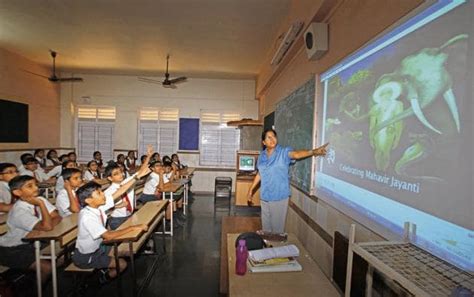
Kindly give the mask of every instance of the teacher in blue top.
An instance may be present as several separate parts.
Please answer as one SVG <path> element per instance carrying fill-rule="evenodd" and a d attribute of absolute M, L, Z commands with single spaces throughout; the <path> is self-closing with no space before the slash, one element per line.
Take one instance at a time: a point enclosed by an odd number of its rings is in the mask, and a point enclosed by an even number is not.
<path fill-rule="evenodd" d="M 284 232 L 285 223 L 290 193 L 290 186 L 289 167 L 292 161 L 314 156 L 325 156 L 328 143 L 311 150 L 294 150 L 290 147 L 283 147 L 278 144 L 277 134 L 275 130 L 271 129 L 267 129 L 262 134 L 262 139 L 265 149 L 260 153 L 257 164 L 258 173 L 256 175 L 247 195 L 247 201 L 249 205 L 253 205 L 252 198 L 253 192 L 259 183 L 261 183 L 260 195 L 261 197 L 261 218 L 263 231 L 276 233 L 280 233 Z"/>

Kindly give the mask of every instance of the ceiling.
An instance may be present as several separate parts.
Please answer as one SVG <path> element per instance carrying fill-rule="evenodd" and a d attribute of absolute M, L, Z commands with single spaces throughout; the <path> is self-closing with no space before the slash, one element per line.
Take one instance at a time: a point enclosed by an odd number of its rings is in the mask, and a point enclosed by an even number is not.
<path fill-rule="evenodd" d="M 160 75 L 164 72 L 166 54 L 170 52 L 170 71 L 172 76 L 183 74 L 193 77 L 228 78 L 254 78 L 268 50 L 275 47 L 274 42 L 278 29 L 288 13 L 291 0 L 97 0 L 14 0 L 0 0 L 0 47 L 19 54 L 29 59 L 44 65 L 52 65 L 48 50 L 52 49 L 58 51 L 57 66 L 63 71 L 81 73 L 93 73 L 143 75 Z"/>

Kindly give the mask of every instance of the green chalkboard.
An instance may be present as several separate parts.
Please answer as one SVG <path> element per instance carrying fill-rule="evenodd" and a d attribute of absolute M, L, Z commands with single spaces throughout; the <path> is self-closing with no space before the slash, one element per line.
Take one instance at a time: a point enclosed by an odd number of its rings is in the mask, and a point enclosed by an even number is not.
<path fill-rule="evenodd" d="M 314 107 L 315 87 L 315 79 L 311 79 L 296 90 L 279 103 L 277 105 L 275 113 L 275 126 L 278 136 L 278 143 L 283 146 L 289 146 L 296 150 L 301 149 L 308 149 L 312 148 Z M 308 192 L 310 192 L 312 159 L 309 158 L 301 161 L 298 161 L 290 167 L 290 171 L 291 181 L 300 188 Z"/>

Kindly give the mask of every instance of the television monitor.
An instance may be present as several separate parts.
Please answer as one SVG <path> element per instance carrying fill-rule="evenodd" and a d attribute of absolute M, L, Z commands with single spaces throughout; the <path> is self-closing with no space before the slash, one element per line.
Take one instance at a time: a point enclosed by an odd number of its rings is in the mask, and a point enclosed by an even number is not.
<path fill-rule="evenodd" d="M 256 166 L 255 157 L 253 156 L 246 156 L 242 155 L 244 156 L 239 156 L 239 171 L 246 171 L 248 172 L 255 171 Z"/>

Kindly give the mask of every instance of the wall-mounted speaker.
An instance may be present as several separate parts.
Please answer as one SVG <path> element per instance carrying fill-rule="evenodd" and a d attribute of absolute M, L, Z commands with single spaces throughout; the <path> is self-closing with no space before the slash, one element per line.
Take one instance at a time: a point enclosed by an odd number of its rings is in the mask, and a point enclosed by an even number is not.
<path fill-rule="evenodd" d="M 322 57 L 328 49 L 328 23 L 311 23 L 308 27 L 304 34 L 304 38 L 305 46 L 307 54 L 309 60 L 316 60 Z"/>

